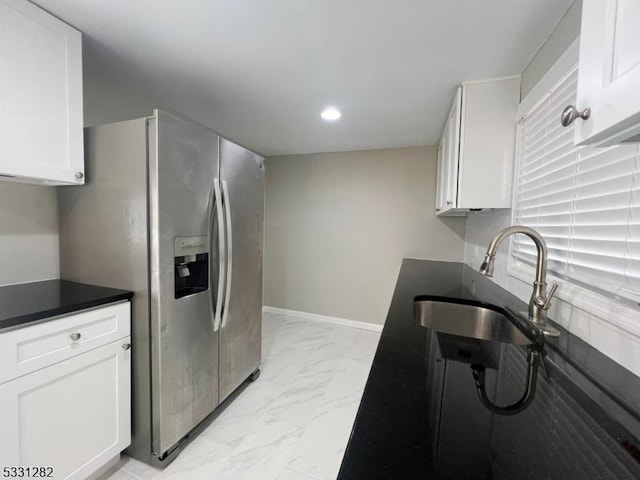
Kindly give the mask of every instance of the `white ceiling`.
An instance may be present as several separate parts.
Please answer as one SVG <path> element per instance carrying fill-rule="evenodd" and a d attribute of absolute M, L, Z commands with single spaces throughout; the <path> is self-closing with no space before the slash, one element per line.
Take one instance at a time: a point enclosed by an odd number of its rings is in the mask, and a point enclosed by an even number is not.
<path fill-rule="evenodd" d="M 463 80 L 481 79 L 520 73 L 574 0 L 156 0 L 33 0 L 39 5 L 85 33 L 85 56 L 98 63 L 114 78 L 143 91 L 168 107 L 208 124 L 219 132 L 265 155 L 338 151 L 436 144 L 456 85 Z M 330 124 L 319 117 L 322 107 L 335 104 L 344 113 L 340 120 Z"/>

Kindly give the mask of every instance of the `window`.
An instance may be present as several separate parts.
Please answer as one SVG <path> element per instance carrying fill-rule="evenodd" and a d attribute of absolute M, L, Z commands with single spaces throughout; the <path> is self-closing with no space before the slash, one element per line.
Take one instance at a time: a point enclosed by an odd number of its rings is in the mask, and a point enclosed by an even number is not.
<path fill-rule="evenodd" d="M 555 85 L 543 95 L 518 121 L 517 171 L 515 187 L 514 223 L 529 226 L 539 231 L 547 241 L 549 252 L 548 268 L 552 273 L 589 288 L 600 290 L 640 302 L 640 150 L 637 144 L 603 148 L 573 146 L 574 127 L 563 128 L 560 123 L 560 113 L 566 105 L 575 104 L 577 81 L 577 65 L 569 69 Z M 511 253 L 516 260 L 533 265 L 536 253 L 533 244 L 523 236 L 515 236 Z"/>

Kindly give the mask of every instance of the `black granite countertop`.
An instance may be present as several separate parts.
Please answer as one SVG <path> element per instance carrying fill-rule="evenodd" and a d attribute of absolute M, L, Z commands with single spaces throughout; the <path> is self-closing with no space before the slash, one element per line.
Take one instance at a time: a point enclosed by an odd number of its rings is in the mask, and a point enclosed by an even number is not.
<path fill-rule="evenodd" d="M 495 403 L 506 405 L 518 399 L 525 388 L 526 346 L 479 341 L 470 345 L 461 337 L 437 333 L 418 324 L 413 315 L 413 298 L 424 295 L 488 303 L 516 311 L 526 311 L 527 304 L 464 264 L 404 259 L 385 324 L 338 477 L 342 480 L 403 479 L 491 480 L 514 479 L 640 479 L 640 379 L 577 337 L 560 327 L 562 334 L 558 339 L 547 339 L 544 345 L 544 362 L 537 375 L 537 388 L 533 402 L 527 409 L 513 416 L 494 415 L 481 404 L 476 391 L 469 362 L 451 355 L 460 345 L 483 352 L 495 363 L 487 369 L 487 392 Z"/>
<path fill-rule="evenodd" d="M 47 280 L 41 281 L 0 287 L 0 329 L 22 325 L 32 322 L 110 303 L 122 300 L 130 300 L 134 292 L 62 280 Z"/>

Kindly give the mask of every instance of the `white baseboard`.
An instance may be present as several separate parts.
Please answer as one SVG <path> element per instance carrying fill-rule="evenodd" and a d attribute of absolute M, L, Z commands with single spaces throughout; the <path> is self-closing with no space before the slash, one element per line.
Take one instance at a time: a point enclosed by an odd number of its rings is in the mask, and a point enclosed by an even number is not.
<path fill-rule="evenodd" d="M 381 325 L 364 322 L 317 314 L 268 306 L 263 306 L 263 313 L 268 313 L 286 316 L 290 316 L 307 320 L 339 325 L 354 328 L 378 332 L 382 332 L 383 326 Z"/>

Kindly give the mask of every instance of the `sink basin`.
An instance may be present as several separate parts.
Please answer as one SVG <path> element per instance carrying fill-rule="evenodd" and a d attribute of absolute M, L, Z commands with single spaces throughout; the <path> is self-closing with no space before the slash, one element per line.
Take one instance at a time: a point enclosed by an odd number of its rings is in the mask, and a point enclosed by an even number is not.
<path fill-rule="evenodd" d="M 414 300 L 414 315 L 419 324 L 425 327 L 439 332 L 471 338 L 514 344 L 526 345 L 532 342 L 508 317 L 505 311 L 497 307 L 493 307 L 486 304 L 482 306 L 452 301 L 448 301 L 428 299 L 420 299 L 419 297 Z"/>

